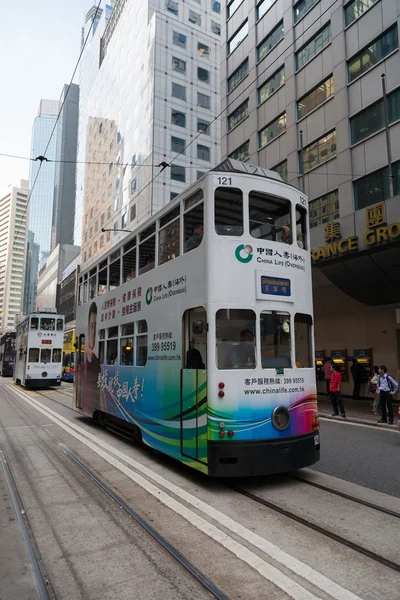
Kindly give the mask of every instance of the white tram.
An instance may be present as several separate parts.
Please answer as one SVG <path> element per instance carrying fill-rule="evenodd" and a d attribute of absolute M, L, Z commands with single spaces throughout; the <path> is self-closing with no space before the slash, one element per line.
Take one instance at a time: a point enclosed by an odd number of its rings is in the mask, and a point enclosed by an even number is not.
<path fill-rule="evenodd" d="M 17 325 L 15 347 L 15 360 L 13 378 L 15 382 L 27 387 L 44 387 L 57 386 L 61 385 L 64 324 L 64 316 L 53 312 L 34 313 L 28 316 Z"/>

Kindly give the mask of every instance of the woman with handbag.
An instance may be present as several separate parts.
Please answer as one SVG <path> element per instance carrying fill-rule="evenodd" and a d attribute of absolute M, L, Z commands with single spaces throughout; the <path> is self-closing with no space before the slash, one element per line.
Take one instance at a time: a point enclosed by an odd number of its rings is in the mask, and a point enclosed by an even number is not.
<path fill-rule="evenodd" d="M 373 368 L 374 368 L 374 374 L 370 380 L 369 383 L 368 387 L 368 391 L 373 394 L 374 394 L 373 407 L 373 413 L 374 415 L 378 415 L 379 401 L 379 392 L 377 388 L 378 383 L 379 379 L 379 367 L 375 365 Z"/>

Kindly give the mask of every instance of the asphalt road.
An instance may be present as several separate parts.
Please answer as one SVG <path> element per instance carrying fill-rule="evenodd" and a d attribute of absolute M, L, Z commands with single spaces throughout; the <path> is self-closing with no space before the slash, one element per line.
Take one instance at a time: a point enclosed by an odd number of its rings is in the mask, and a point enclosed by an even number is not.
<path fill-rule="evenodd" d="M 400 433 L 397 429 L 393 431 L 381 430 L 366 426 L 357 426 L 340 422 L 321 421 L 321 460 L 313 468 L 318 471 L 394 496 L 400 497 Z"/>

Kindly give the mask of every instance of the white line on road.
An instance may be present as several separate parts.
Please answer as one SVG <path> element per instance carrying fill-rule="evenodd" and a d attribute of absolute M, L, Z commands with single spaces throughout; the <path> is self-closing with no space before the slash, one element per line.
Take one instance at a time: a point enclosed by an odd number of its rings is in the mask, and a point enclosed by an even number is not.
<path fill-rule="evenodd" d="M 359 597 L 309 566 L 288 554 L 277 546 L 251 531 L 218 510 L 210 506 L 143 465 L 63 417 L 51 409 L 10 386 L 12 390 L 26 402 L 55 422 L 62 428 L 117 468 L 163 503 L 200 530 L 232 552 L 270 581 L 296 600 L 315 600 L 317 597 L 278 570 L 241 544 L 142 477 L 108 454 L 104 450 L 116 456 L 161 485 L 214 520 L 262 551 L 274 560 L 337 600 L 361 600 Z"/>
<path fill-rule="evenodd" d="M 319 420 L 322 421 L 338 424 L 345 425 L 367 428 L 377 431 L 395 433 L 398 435 L 399 433 L 398 429 L 390 429 L 382 427 L 378 427 L 375 425 L 370 425 L 359 423 L 352 422 L 345 420 L 338 420 L 319 416 Z"/>

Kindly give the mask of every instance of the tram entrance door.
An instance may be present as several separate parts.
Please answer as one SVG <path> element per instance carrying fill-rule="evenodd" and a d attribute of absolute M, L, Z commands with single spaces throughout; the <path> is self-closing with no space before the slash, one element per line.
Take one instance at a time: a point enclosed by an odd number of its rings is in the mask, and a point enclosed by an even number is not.
<path fill-rule="evenodd" d="M 181 379 L 181 401 L 180 410 L 181 432 L 181 454 L 196 461 L 207 463 L 207 373 L 206 369 L 207 359 L 206 353 L 207 347 L 207 323 L 206 312 L 203 307 L 196 307 L 185 312 L 183 316 L 183 347 Z"/>

